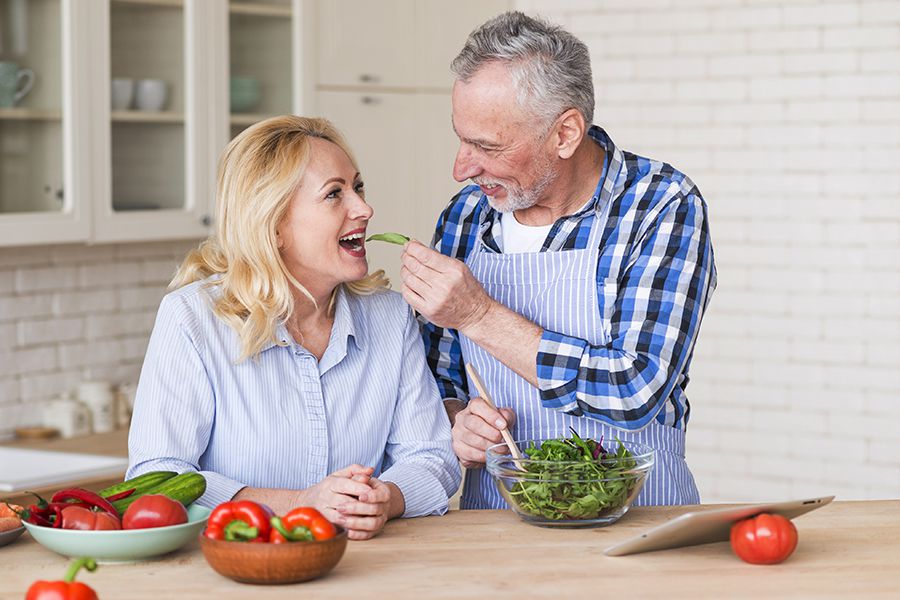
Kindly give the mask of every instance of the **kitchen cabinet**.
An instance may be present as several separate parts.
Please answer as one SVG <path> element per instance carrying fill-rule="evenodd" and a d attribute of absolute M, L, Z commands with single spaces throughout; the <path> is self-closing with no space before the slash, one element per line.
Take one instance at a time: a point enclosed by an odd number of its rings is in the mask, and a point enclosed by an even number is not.
<path fill-rule="evenodd" d="M 36 73 L 34 88 L 11 107 L 0 107 L 0 246 L 81 241 L 90 243 L 206 237 L 212 229 L 217 158 L 230 138 L 248 125 L 268 115 L 303 111 L 300 54 L 303 0 L 234 1 L 222 0 L 0 0 L 0 61 L 30 69 Z"/>
<path fill-rule="evenodd" d="M 313 20 L 316 24 L 316 73 L 312 104 L 316 112 L 332 120 L 346 137 L 355 154 L 366 185 L 366 198 L 376 211 L 368 231 L 396 231 L 429 243 L 439 213 L 462 186 L 451 178 L 452 165 L 458 145 L 452 128 L 450 95 L 453 79 L 449 67 L 471 30 L 493 16 L 511 8 L 506 0 L 464 0 L 450 3 L 438 0 L 392 0 L 385 2 L 368 2 L 364 0 L 319 0 Z M 366 248 L 371 269 L 383 268 L 394 282 L 399 282 L 398 248 L 373 243 Z"/>

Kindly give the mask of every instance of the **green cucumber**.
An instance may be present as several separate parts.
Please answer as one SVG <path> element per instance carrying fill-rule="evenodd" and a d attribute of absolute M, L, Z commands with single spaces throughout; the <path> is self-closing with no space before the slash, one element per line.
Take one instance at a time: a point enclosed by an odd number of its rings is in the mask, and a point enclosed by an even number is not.
<path fill-rule="evenodd" d="M 202 496 L 206 489 L 206 480 L 201 474 L 194 472 L 185 472 L 167 480 L 157 486 L 138 494 L 132 495 L 112 503 L 121 516 L 133 502 L 142 496 L 150 494 L 162 494 L 187 506 Z"/>
<path fill-rule="evenodd" d="M 124 492 L 131 489 L 136 490 L 131 496 L 138 496 L 170 479 L 175 477 L 178 473 L 170 471 L 152 471 L 136 477 L 100 490 L 98 494 L 105 498 Z"/>

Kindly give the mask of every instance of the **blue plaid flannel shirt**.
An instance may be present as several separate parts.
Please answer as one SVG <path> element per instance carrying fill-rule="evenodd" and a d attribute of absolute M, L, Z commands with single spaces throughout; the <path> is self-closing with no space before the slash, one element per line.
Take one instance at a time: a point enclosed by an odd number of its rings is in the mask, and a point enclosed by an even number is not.
<path fill-rule="evenodd" d="M 618 291 L 611 324 L 612 344 L 600 346 L 557 332 L 544 330 L 535 362 L 541 400 L 546 408 L 597 419 L 612 426 L 630 430 L 640 429 L 655 417 L 659 423 L 681 429 L 686 427 L 691 409 L 685 392 L 690 363 L 702 316 L 717 282 L 705 201 L 689 178 L 669 165 L 619 150 L 601 127 L 590 128 L 589 136 L 604 149 L 606 157 L 595 195 L 579 212 L 556 221 L 540 251 L 562 251 L 585 248 L 594 219 L 608 202 L 614 202 L 601 239 L 598 278 L 599 298 L 611 262 L 622 262 L 618 274 Z M 439 217 L 431 246 L 444 254 L 464 260 L 475 247 L 479 234 L 488 251 L 501 252 L 500 213 L 490 207 L 477 186 L 469 185 L 456 195 Z M 458 332 L 422 321 L 427 358 L 443 398 L 469 399 Z"/>

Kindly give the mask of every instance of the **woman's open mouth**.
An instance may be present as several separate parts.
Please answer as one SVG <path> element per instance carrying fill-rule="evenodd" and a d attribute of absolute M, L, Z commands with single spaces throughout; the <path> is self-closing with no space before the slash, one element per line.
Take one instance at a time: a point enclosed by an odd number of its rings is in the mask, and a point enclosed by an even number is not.
<path fill-rule="evenodd" d="M 339 238 L 339 245 L 343 250 L 352 256 L 357 257 L 364 257 L 366 254 L 364 236 L 365 238 L 365 230 L 356 230 L 345 235 Z"/>

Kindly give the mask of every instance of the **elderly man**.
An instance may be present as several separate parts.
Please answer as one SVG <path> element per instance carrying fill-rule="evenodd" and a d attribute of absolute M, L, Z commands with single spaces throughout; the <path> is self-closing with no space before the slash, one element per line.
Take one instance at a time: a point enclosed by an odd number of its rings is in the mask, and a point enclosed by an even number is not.
<path fill-rule="evenodd" d="M 698 504 L 699 494 L 684 457 L 684 439 L 691 408 L 685 394 L 690 362 L 700 323 L 716 280 L 705 202 L 691 179 L 668 164 L 632 154 L 617 147 L 603 129 L 592 125 L 594 98 L 588 50 L 581 41 L 557 26 L 513 12 L 498 16 L 474 31 L 453 63 L 452 122 L 461 144 L 452 169 L 455 180 L 473 182 L 453 198 L 438 220 L 432 250 L 414 241 L 402 253 L 402 295 L 427 321 L 423 331 L 428 358 L 450 416 L 455 452 L 468 469 L 461 500 L 461 508 L 498 508 L 506 506 L 483 467 L 486 447 L 501 441 L 499 429 L 509 424 L 516 439 L 546 439 L 570 435 L 570 426 L 585 438 L 641 442 L 656 449 L 656 462 L 636 504 Z M 491 409 L 466 379 L 464 363 L 474 364 L 500 410 Z"/>

